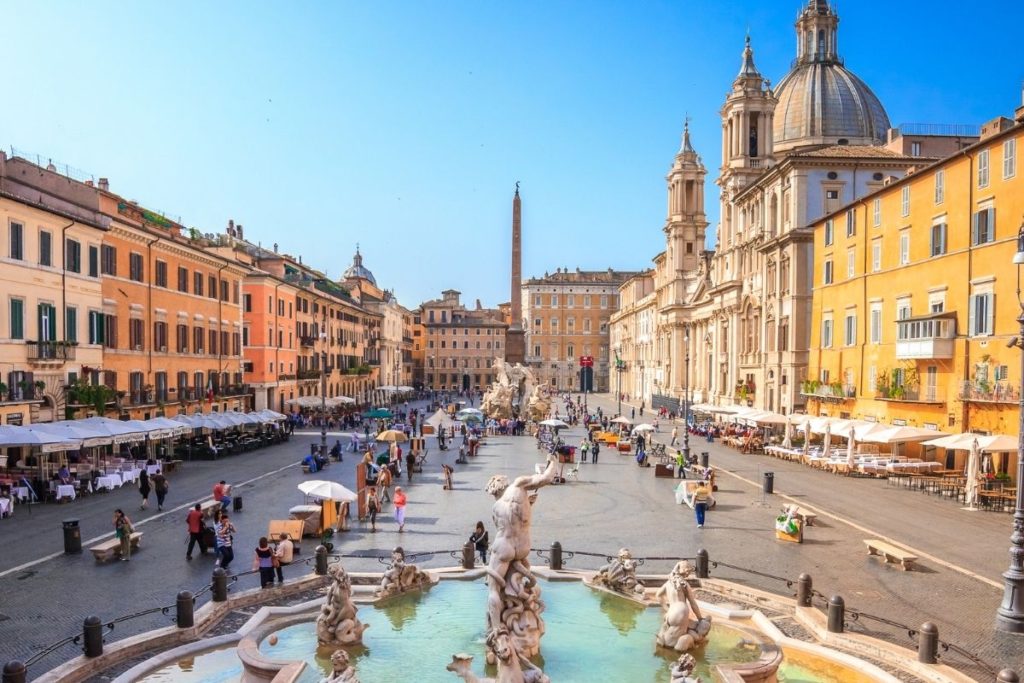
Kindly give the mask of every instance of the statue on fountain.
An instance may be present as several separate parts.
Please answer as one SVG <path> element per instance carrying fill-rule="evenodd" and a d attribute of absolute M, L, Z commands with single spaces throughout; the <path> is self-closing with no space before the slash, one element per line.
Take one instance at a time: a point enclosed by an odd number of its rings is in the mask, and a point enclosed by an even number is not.
<path fill-rule="evenodd" d="M 696 660 L 692 655 L 686 654 L 682 654 L 672 666 L 670 670 L 670 683 L 702 683 L 702 679 L 691 675 L 696 666 Z"/>
<path fill-rule="evenodd" d="M 356 615 L 356 607 L 352 600 L 351 581 L 346 571 L 340 563 L 334 563 L 328 567 L 328 575 L 332 582 L 327 594 L 327 598 L 316 621 L 318 643 L 323 646 L 361 644 L 362 633 L 368 627 L 360 622 Z"/>
<path fill-rule="evenodd" d="M 644 592 L 644 586 L 636 577 L 637 561 L 633 559 L 630 550 L 626 548 L 621 548 L 616 558 L 612 558 L 610 562 L 600 568 L 592 580 L 593 584 L 621 594 L 636 596 L 642 596 Z"/>
<path fill-rule="evenodd" d="M 508 477 L 501 475 L 491 477 L 485 490 L 496 498 L 491 514 L 496 530 L 488 565 L 487 643 L 488 661 L 498 662 L 497 683 L 540 683 L 548 678 L 528 660 L 539 653 L 540 639 L 545 630 L 541 614 L 544 609 L 539 585 L 530 568 L 529 557 L 531 546 L 531 512 L 537 489 L 552 483 L 558 466 L 557 459 L 549 454 L 546 469 L 540 474 L 518 477 L 510 483 Z"/>
<path fill-rule="evenodd" d="M 496 378 L 481 400 L 481 411 L 490 418 L 499 419 L 510 419 L 524 414 L 524 408 L 536 392 L 537 384 L 531 369 L 518 363 L 510 367 L 502 358 L 496 358 L 492 366 Z M 541 417 L 531 419 L 542 419 L 547 416 L 546 410 Z"/>
<path fill-rule="evenodd" d="M 383 599 L 402 593 L 431 585 L 431 576 L 413 564 L 406 564 L 404 551 L 402 547 L 396 547 L 392 552 L 392 560 L 388 568 L 383 574 L 380 586 L 375 591 L 376 598 Z"/>
<path fill-rule="evenodd" d="M 656 637 L 656 644 L 684 653 L 705 642 L 711 627 L 711 617 L 703 617 L 697 602 L 687 580 L 695 573 L 692 565 L 686 561 L 680 561 L 674 567 L 668 579 L 657 592 L 656 596 L 665 611 L 662 624 Z"/>
<path fill-rule="evenodd" d="M 338 649 L 331 655 L 332 672 L 327 676 L 321 679 L 319 683 L 360 683 L 354 668 L 350 665 L 350 658 L 347 652 L 342 649 Z"/>

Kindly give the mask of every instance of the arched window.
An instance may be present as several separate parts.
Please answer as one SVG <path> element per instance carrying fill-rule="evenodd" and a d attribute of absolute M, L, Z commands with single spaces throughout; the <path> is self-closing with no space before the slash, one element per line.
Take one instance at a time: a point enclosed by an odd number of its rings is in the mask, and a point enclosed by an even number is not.
<path fill-rule="evenodd" d="M 818 46 L 817 57 L 820 59 L 824 57 L 826 51 L 825 48 L 825 30 L 818 30 Z"/>

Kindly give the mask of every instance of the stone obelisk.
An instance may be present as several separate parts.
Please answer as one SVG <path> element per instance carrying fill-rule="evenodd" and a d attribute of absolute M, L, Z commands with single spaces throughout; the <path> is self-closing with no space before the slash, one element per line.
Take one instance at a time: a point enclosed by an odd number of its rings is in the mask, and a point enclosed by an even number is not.
<path fill-rule="evenodd" d="M 522 326 L 521 259 L 521 200 L 519 192 L 519 185 L 517 181 L 512 210 L 512 224 L 510 326 L 506 336 L 505 353 L 505 361 L 510 364 L 519 363 L 525 363 L 525 333 Z"/>

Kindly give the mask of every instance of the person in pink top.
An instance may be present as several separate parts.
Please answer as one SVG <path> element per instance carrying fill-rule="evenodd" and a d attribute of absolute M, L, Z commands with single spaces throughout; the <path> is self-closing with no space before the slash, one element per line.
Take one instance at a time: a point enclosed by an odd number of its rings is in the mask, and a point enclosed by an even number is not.
<path fill-rule="evenodd" d="M 408 498 L 400 486 L 395 488 L 393 503 L 395 508 L 395 518 L 399 526 L 399 532 L 404 531 L 405 517 L 405 510 Z"/>

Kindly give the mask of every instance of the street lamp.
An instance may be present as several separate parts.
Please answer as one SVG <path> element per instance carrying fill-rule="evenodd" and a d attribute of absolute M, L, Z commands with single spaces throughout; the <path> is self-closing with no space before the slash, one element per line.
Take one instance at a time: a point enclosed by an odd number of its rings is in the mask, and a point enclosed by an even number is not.
<path fill-rule="evenodd" d="M 321 434 L 320 457 L 326 457 L 327 449 L 327 413 L 326 409 L 327 375 L 326 371 L 327 363 L 327 347 L 328 337 L 326 325 L 326 306 L 322 306 L 322 320 L 320 333 L 321 347 Z"/>
<path fill-rule="evenodd" d="M 690 453 L 689 442 L 688 416 L 689 412 L 689 374 L 690 348 L 689 343 L 690 339 L 688 323 L 684 328 L 684 334 L 683 338 L 684 344 L 684 405 L 683 416 L 684 422 L 683 449 L 684 462 L 688 462 Z"/>
<path fill-rule="evenodd" d="M 1024 633 L 1024 485 L 1024 413 L 1024 390 L 1020 395 L 1018 431 L 1018 453 L 1015 508 L 1013 518 L 1013 529 L 1010 539 L 1010 567 L 1003 573 L 1004 583 L 1004 596 L 1001 604 L 997 611 L 996 626 L 998 630 L 1014 633 Z M 1024 222 L 1018 231 L 1017 250 L 1012 262 L 1017 266 L 1017 295 L 1020 311 L 1018 319 L 1019 329 L 1019 336 L 1010 341 L 1010 346 L 1018 346 L 1021 350 L 1021 376 L 1020 381 L 1024 384 L 1024 299 L 1021 294 L 1021 268 L 1024 263 Z"/>

